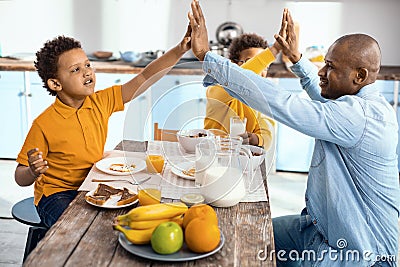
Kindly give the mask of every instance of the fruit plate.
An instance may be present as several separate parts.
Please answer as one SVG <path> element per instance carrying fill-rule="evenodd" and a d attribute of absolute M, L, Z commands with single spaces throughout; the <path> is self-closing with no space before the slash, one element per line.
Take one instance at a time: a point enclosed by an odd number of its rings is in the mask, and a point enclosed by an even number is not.
<path fill-rule="evenodd" d="M 145 169 L 146 168 L 146 164 L 144 160 L 138 158 L 132 157 L 112 157 L 110 158 L 105 158 L 99 161 L 95 164 L 98 169 L 103 172 L 108 174 L 121 176 L 122 175 L 128 175 L 139 172 Z M 135 167 L 128 171 L 123 171 L 125 172 L 111 170 L 110 168 L 112 164 L 123 164 L 128 166 L 135 165 Z"/>
<path fill-rule="evenodd" d="M 172 166 L 171 171 L 171 172 L 180 177 L 191 180 L 195 180 L 195 177 L 193 176 L 188 175 L 184 173 L 183 172 L 183 171 L 187 171 L 194 167 L 195 163 L 193 162 L 182 162 Z"/>
<path fill-rule="evenodd" d="M 119 195 L 111 195 L 111 197 L 102 205 L 97 204 L 89 201 L 85 198 L 86 202 L 94 206 L 103 208 L 112 209 L 117 209 L 127 207 L 137 203 L 138 202 L 138 198 L 134 201 L 133 202 L 122 205 L 117 205 L 117 201 L 119 200 L 121 196 Z M 97 190 L 95 188 L 94 190 L 87 192 L 86 196 L 93 196 L 94 192 Z M 137 194 L 136 192 L 132 192 L 130 189 L 131 193 L 133 193 Z"/>
<path fill-rule="evenodd" d="M 133 254 L 144 258 L 152 260 L 165 261 L 170 261 L 174 262 L 195 260 L 207 257 L 216 253 L 223 247 L 225 240 L 224 236 L 221 231 L 220 241 L 219 245 L 213 251 L 206 253 L 195 253 L 191 251 L 187 248 L 186 244 L 184 243 L 182 248 L 177 252 L 173 254 L 165 255 L 159 254 L 155 252 L 149 244 L 143 245 L 135 245 L 128 241 L 122 233 L 119 233 L 119 242 L 124 249 Z"/>

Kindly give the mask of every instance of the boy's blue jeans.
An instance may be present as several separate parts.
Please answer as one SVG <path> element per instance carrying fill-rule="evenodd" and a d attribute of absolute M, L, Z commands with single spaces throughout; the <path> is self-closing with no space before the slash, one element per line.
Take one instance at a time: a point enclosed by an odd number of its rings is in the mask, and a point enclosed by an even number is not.
<path fill-rule="evenodd" d="M 65 191 L 53 194 L 47 197 L 43 195 L 43 196 L 36 207 L 37 210 L 42 222 L 49 228 L 55 223 L 64 211 L 76 196 L 79 191 L 73 190 Z"/>

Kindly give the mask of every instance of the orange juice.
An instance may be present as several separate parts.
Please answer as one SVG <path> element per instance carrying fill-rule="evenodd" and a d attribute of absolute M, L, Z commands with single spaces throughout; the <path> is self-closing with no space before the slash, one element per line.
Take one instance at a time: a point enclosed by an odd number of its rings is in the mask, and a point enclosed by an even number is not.
<path fill-rule="evenodd" d="M 155 204 L 160 203 L 161 199 L 161 192 L 159 189 L 151 188 L 145 188 L 147 189 L 143 189 L 139 190 L 138 195 L 139 203 L 141 206 Z"/>
<path fill-rule="evenodd" d="M 163 169 L 164 165 L 164 159 L 162 155 L 147 155 L 146 160 L 146 164 L 148 173 L 161 173 Z"/>

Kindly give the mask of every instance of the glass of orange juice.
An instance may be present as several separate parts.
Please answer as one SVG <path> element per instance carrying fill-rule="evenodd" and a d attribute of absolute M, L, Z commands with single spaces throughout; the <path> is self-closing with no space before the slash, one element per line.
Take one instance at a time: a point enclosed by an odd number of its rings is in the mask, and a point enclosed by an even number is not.
<path fill-rule="evenodd" d="M 150 154 L 146 156 L 146 160 L 147 172 L 151 174 L 161 173 L 164 167 L 164 158 L 162 155 L 158 154 Z"/>
<path fill-rule="evenodd" d="M 161 188 L 159 184 L 143 184 L 138 186 L 138 194 L 139 204 L 142 206 L 160 203 L 161 201 Z"/>

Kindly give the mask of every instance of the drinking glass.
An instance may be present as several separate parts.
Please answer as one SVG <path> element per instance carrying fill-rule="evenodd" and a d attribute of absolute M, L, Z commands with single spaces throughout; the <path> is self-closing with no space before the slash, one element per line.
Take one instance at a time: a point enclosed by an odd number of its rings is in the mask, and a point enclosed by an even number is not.
<path fill-rule="evenodd" d="M 140 206 L 150 205 L 153 204 L 157 204 L 161 202 L 161 188 L 160 184 L 152 183 L 145 183 L 138 186 L 138 197 Z"/>
<path fill-rule="evenodd" d="M 247 118 L 243 118 L 242 120 L 239 116 L 234 116 L 230 118 L 230 135 L 233 136 L 237 136 L 241 134 L 246 133 L 246 130 Z"/>

